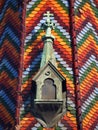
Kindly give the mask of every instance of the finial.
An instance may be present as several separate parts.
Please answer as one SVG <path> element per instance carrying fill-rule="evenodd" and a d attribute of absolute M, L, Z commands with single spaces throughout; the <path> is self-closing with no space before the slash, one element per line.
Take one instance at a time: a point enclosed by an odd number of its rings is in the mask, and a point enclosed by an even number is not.
<path fill-rule="evenodd" d="M 48 17 L 47 18 L 46 20 L 48 21 L 45 21 L 49 24 L 51 22 L 50 17 L 54 15 L 49 12 L 51 11 L 46 11 L 48 12 L 43 15 Z"/>
<path fill-rule="evenodd" d="M 43 23 L 43 27 L 46 32 L 44 36 L 43 35 L 42 39 L 44 43 L 44 47 L 42 56 L 41 63 L 40 67 L 42 67 L 48 63 L 49 60 L 53 65 L 55 65 L 57 68 L 56 59 L 54 53 L 53 45 L 54 41 L 54 37 L 55 38 L 51 33 L 51 30 L 54 29 L 55 25 L 51 19 L 49 18 L 54 15 L 52 14 L 48 11 L 43 15 L 46 16 L 47 16 L 46 21 L 47 22 Z"/>
<path fill-rule="evenodd" d="M 51 30 L 54 29 L 55 25 L 55 22 L 54 24 L 50 18 L 50 17 L 54 15 L 49 12 L 51 11 L 46 11 L 48 12 L 43 15 L 47 17 L 46 20 L 46 21 L 47 22 L 43 23 L 43 28 L 46 32 L 45 36 L 43 37 L 49 37 L 54 39 L 54 37 L 51 33 Z"/>

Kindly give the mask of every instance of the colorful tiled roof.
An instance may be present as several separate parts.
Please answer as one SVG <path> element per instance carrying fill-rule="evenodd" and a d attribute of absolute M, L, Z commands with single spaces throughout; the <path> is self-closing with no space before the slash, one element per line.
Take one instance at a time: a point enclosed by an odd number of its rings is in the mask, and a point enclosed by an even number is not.
<path fill-rule="evenodd" d="M 70 129 L 75 129 L 76 127 L 75 105 L 75 100 L 73 79 L 72 62 L 72 56 L 71 41 L 69 31 L 70 31 L 69 14 L 69 6 L 68 1 L 65 2 L 60 0 L 56 1 L 57 0 L 44 0 L 42 1 L 39 0 L 35 1 L 29 1 L 27 4 L 27 8 L 26 27 L 26 36 L 25 45 L 24 60 L 24 64 L 23 81 L 22 92 L 24 93 L 23 104 L 24 104 L 21 109 L 21 130 L 24 129 L 29 129 L 33 128 L 33 127 L 36 122 L 29 110 L 27 110 L 27 108 L 30 109 L 30 107 L 28 107 L 30 103 L 30 95 L 32 78 L 35 74 L 39 68 L 41 58 L 43 49 L 42 37 L 44 34 L 44 33 L 41 28 L 41 24 L 45 22 L 45 17 L 42 15 L 48 11 L 50 11 L 53 15 L 54 13 L 54 17 L 52 17 L 54 23 L 56 23 L 56 27 L 54 31 L 52 32 L 56 39 L 54 42 L 55 55 L 57 60 L 58 66 L 59 71 L 64 75 L 66 79 L 67 95 L 67 105 L 68 109 L 67 113 L 62 120 L 63 121 L 61 122 L 66 122 L 64 126 Z M 25 123 L 25 127 L 24 125 Z"/>
<path fill-rule="evenodd" d="M 98 128 L 98 106 L 98 0 L 88 1 L 88 0 L 80 2 L 79 1 L 79 0 L 75 2 L 75 21 L 76 37 L 76 41 L 78 48 L 78 54 L 79 72 L 80 90 L 81 97 L 82 119 L 83 129 L 86 130 L 97 130 Z"/>
<path fill-rule="evenodd" d="M 16 91 L 18 86 L 19 68 L 20 51 L 21 39 L 21 5 L 21 0 L 20 3 L 16 0 L 1 0 L 0 3 L 0 130 L 4 130 L 8 129 L 10 130 L 14 129 L 15 125 L 16 102 L 17 95 Z"/>
<path fill-rule="evenodd" d="M 39 69 L 43 48 L 42 36 L 46 33 L 41 29 L 41 25 L 45 22 L 45 17 L 42 15 L 48 11 L 55 15 L 51 18 L 56 25 L 56 28 L 52 32 L 55 37 L 54 45 L 55 55 L 57 62 L 58 68 L 61 74 L 66 78 L 67 98 L 67 112 L 62 119 L 58 124 L 58 128 L 62 130 L 76 130 L 80 127 L 84 130 L 98 130 L 98 30 L 98 0 L 41 0 L 27 0 L 27 3 L 21 1 L 15 0 L 1 0 L 0 7 L 0 130 L 11 130 L 15 129 L 15 125 L 20 122 L 20 130 L 35 130 L 41 128 L 40 124 L 36 121 L 32 114 L 31 101 L 31 93 L 32 79 Z M 23 24 L 25 24 L 26 34 L 25 36 Z M 25 14 L 25 9 L 24 4 L 26 4 L 26 12 Z M 24 18 L 26 14 L 26 19 L 25 23 L 24 22 Z M 22 95 L 17 92 L 22 91 Z M 24 36 L 26 41 L 24 43 Z M 82 121 L 81 118 L 81 113 L 82 115 Z M 75 8 L 70 8 L 73 6 Z M 23 74 L 21 73 L 23 69 Z M 82 126 L 79 124 L 82 123 Z"/>

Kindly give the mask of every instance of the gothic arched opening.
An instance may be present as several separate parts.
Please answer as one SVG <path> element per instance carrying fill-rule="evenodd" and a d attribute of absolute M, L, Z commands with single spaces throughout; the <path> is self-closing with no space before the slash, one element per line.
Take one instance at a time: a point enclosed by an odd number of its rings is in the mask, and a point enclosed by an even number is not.
<path fill-rule="evenodd" d="M 42 87 L 42 99 L 56 99 L 56 85 L 54 84 L 54 80 L 50 78 L 48 78 L 44 80 L 44 85 Z"/>

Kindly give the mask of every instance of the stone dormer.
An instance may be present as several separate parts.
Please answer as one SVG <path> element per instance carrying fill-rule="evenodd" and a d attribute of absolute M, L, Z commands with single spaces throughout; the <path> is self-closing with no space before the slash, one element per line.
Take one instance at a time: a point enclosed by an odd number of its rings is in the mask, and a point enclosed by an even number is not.
<path fill-rule="evenodd" d="M 32 104 L 33 108 L 32 107 L 33 114 L 36 118 L 43 126 L 48 128 L 50 127 L 54 127 L 56 124 L 60 119 L 66 112 L 66 91 L 65 87 L 66 87 L 65 79 L 58 70 L 57 68 L 56 59 L 54 53 L 53 45 L 54 41 L 54 37 L 51 33 L 51 31 L 54 27 L 55 26 L 53 22 L 50 20 L 50 16 L 53 16 L 49 11 L 44 15 L 48 17 L 47 18 L 46 22 L 43 25 L 43 27 L 46 32 L 46 33 L 43 37 L 44 47 L 41 62 L 40 68 L 38 72 L 34 77 L 32 80 L 33 85 L 32 83 L 33 99 L 32 98 L 33 106 Z"/>

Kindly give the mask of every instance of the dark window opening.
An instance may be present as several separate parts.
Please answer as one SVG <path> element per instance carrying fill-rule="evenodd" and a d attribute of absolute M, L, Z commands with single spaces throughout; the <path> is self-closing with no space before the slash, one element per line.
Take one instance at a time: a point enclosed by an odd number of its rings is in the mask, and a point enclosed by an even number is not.
<path fill-rule="evenodd" d="M 48 78 L 44 80 L 44 85 L 42 87 L 42 99 L 56 99 L 56 85 L 54 84 L 54 80 L 50 78 Z"/>

